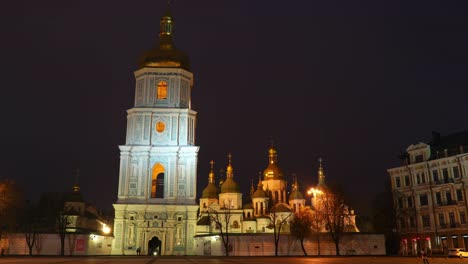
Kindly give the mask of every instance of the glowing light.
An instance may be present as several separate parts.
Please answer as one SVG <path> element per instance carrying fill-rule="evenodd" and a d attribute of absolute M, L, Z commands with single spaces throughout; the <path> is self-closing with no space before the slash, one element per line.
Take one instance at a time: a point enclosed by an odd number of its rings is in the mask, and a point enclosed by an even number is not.
<path fill-rule="evenodd" d="M 312 188 L 308 190 L 307 193 L 307 194 L 311 195 L 312 193 L 314 196 L 318 195 L 322 195 L 323 193 L 324 192 L 318 189 Z"/>
<path fill-rule="evenodd" d="M 108 228 L 108 226 L 104 224 L 102 228 L 103 233 L 108 234 L 109 234 L 111 230 L 109 226 Z"/>

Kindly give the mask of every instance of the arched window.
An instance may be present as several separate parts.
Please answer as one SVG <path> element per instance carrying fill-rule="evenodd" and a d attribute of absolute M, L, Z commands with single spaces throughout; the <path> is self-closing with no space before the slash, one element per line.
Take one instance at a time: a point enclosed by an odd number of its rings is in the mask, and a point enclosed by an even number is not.
<path fill-rule="evenodd" d="M 167 86 L 168 88 L 167 82 L 163 81 L 159 81 L 157 87 L 157 99 L 167 99 Z"/>
<path fill-rule="evenodd" d="M 233 223 L 233 228 L 239 228 L 239 223 L 236 219 Z"/>
<path fill-rule="evenodd" d="M 164 198 L 164 167 L 160 164 L 158 163 L 153 166 L 152 174 L 151 193 L 151 198 Z"/>

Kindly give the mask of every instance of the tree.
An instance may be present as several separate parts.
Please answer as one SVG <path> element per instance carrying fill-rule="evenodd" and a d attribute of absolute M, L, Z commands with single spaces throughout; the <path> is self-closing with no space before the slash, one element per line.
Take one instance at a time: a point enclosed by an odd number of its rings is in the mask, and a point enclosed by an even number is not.
<path fill-rule="evenodd" d="M 8 179 L 0 179 L 0 238 L 1 240 L 4 231 L 10 230 L 16 226 L 21 213 L 21 209 L 23 206 L 23 193 L 21 189 L 14 180 Z"/>
<path fill-rule="evenodd" d="M 63 256 L 65 255 L 65 240 L 67 232 L 67 228 L 70 224 L 71 223 L 68 215 L 64 211 L 60 211 L 57 215 L 56 221 L 57 231 L 60 238 L 61 248 L 60 254 Z"/>
<path fill-rule="evenodd" d="M 340 255 L 340 250 L 339 245 L 341 241 L 343 235 L 346 230 L 347 224 L 350 219 L 350 212 L 349 208 L 345 205 L 343 196 L 341 192 L 337 192 L 333 193 L 327 189 L 326 191 L 319 195 L 320 206 L 318 210 L 320 211 L 321 218 L 326 229 L 331 236 L 335 244 L 336 255 Z"/>
<path fill-rule="evenodd" d="M 286 204 L 282 203 L 278 203 L 271 208 L 270 213 L 270 223 L 267 228 L 273 229 L 274 240 L 275 250 L 275 256 L 278 256 L 278 249 L 281 232 L 284 231 L 284 226 L 287 225 L 288 221 L 287 221 L 289 217 L 293 214 L 291 208 Z"/>
<path fill-rule="evenodd" d="M 211 223 L 212 221 L 215 225 L 215 228 L 219 231 L 225 252 L 225 256 L 229 256 L 230 247 L 229 240 L 229 228 L 232 215 L 232 200 L 227 199 L 221 208 L 216 208 L 211 206 L 207 208 Z"/>
<path fill-rule="evenodd" d="M 321 255 L 320 246 L 320 239 L 321 231 L 323 224 L 323 219 L 321 214 L 320 211 L 316 210 L 313 212 L 312 219 L 312 230 L 314 234 L 315 232 L 317 243 L 317 255 L 319 256 Z"/>
<path fill-rule="evenodd" d="M 314 223 L 314 217 L 311 208 L 307 206 L 303 208 L 294 214 L 294 218 L 290 222 L 290 227 L 291 235 L 296 238 L 300 241 L 301 247 L 305 256 L 307 256 L 307 253 L 304 247 L 304 239 L 311 236 L 312 232 L 312 228 Z"/>
<path fill-rule="evenodd" d="M 32 256 L 33 248 L 38 240 L 40 228 L 40 218 L 38 212 L 38 208 L 34 204 L 28 203 L 25 208 L 21 223 L 22 228 L 21 228 L 24 233 L 30 256 Z"/>

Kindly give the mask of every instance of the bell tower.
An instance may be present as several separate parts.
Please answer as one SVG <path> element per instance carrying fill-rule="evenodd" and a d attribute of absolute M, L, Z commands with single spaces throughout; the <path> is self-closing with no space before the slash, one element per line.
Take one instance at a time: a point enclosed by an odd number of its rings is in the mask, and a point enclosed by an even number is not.
<path fill-rule="evenodd" d="M 160 20 L 159 41 L 154 47 L 143 54 L 139 60 L 138 69 L 134 72 L 135 80 L 135 96 L 134 107 L 127 111 L 127 128 L 125 145 L 120 145 L 120 169 L 117 201 L 114 205 L 115 213 L 113 254 L 136 255 L 136 249 L 140 248 L 141 254 L 190 255 L 194 252 L 193 239 L 195 228 L 198 206 L 195 202 L 196 195 L 197 163 L 199 147 L 195 145 L 196 111 L 191 109 L 191 90 L 193 86 L 193 75 L 190 71 L 188 55 L 176 48 L 173 41 L 173 20 L 169 8 Z M 158 247 L 149 241 L 161 241 Z"/>

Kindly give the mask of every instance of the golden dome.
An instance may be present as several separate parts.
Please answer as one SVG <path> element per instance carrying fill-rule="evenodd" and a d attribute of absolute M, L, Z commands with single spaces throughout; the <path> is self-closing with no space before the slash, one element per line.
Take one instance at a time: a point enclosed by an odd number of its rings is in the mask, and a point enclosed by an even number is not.
<path fill-rule="evenodd" d="M 274 146 L 270 147 L 268 151 L 269 155 L 269 164 L 267 168 L 265 169 L 263 174 L 265 180 L 274 179 L 281 179 L 283 178 L 283 174 L 280 168 L 278 167 L 277 162 L 277 151 L 272 147 Z"/>
<path fill-rule="evenodd" d="M 208 178 L 208 184 L 202 192 L 202 194 L 201 198 L 217 198 L 218 196 L 218 189 L 215 184 L 215 175 L 213 170 L 214 162 L 213 160 L 210 161 L 211 167 Z"/>
<path fill-rule="evenodd" d="M 145 67 L 164 68 L 182 68 L 186 70 L 190 70 L 190 66 L 189 59 L 187 54 L 175 48 L 172 37 L 172 30 L 173 26 L 172 19 L 169 8 L 161 19 L 160 24 L 159 43 L 156 44 L 152 49 L 145 52 L 140 58 L 138 63 L 141 68 Z"/>
<path fill-rule="evenodd" d="M 263 198 L 267 197 L 266 193 L 263 189 L 263 185 L 260 179 L 259 178 L 259 182 L 257 186 L 257 190 L 252 194 L 252 198 Z"/>
<path fill-rule="evenodd" d="M 221 188 L 221 193 L 238 193 L 240 192 L 240 188 L 237 182 L 234 181 L 233 176 L 233 168 L 231 162 L 232 156 L 229 152 L 228 157 L 229 158 L 228 165 L 226 171 L 226 180 L 222 183 Z"/>
<path fill-rule="evenodd" d="M 215 185 L 214 183 L 208 183 L 208 184 L 202 192 L 202 194 L 201 198 L 218 198 L 218 189 Z"/>
<path fill-rule="evenodd" d="M 237 182 L 234 181 L 233 178 L 227 178 L 223 183 L 221 186 L 221 193 L 238 193 L 240 192 L 240 188 Z"/>

